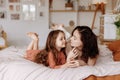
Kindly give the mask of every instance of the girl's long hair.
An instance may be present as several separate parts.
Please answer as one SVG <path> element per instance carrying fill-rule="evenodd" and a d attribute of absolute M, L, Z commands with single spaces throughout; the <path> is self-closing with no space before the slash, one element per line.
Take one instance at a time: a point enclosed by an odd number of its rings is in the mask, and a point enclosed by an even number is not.
<path fill-rule="evenodd" d="M 60 32 L 64 34 L 65 33 L 61 30 L 54 30 L 50 32 L 47 38 L 46 45 L 44 49 L 38 54 L 37 55 L 35 61 L 35 62 L 40 63 L 41 63 L 40 61 L 42 60 L 40 55 L 43 54 L 41 55 L 45 54 L 43 55 L 47 56 L 46 60 L 48 59 L 48 55 L 47 57 L 48 53 L 50 52 L 53 53 L 54 57 L 54 59 L 57 65 L 58 59 L 58 54 L 59 52 L 56 48 L 56 40 Z M 65 55 L 65 48 L 62 48 L 60 52 L 62 51 Z M 47 62 L 48 61 L 46 61 L 46 62 Z M 42 64 L 43 64 L 44 63 L 42 63 Z M 47 63 L 47 65 L 48 65 L 48 64 Z"/>
<path fill-rule="evenodd" d="M 82 59 L 86 62 L 87 62 L 89 57 L 92 58 L 98 57 L 97 56 L 99 53 L 97 39 L 97 37 L 88 26 L 78 26 L 73 30 L 72 34 L 73 36 L 74 31 L 77 30 L 78 30 L 79 34 L 81 35 L 81 39 L 79 40 L 81 40 L 83 44 L 82 53 L 81 59 Z"/>

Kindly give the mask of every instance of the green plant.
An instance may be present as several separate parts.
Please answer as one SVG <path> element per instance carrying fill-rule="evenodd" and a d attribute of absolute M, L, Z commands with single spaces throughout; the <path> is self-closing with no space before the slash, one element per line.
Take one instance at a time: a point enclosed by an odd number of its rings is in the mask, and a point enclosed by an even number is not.
<path fill-rule="evenodd" d="M 66 0 L 68 4 L 69 3 L 72 3 L 74 1 L 79 1 L 77 0 Z"/>
<path fill-rule="evenodd" d="M 115 21 L 114 23 L 118 29 L 119 27 L 120 29 L 120 14 L 119 14 L 115 17 Z"/>
<path fill-rule="evenodd" d="M 116 26 L 117 27 L 116 32 L 116 39 L 119 40 L 120 38 L 120 14 L 118 14 L 115 18 L 115 22 L 114 23 Z"/>
<path fill-rule="evenodd" d="M 71 3 L 71 0 L 65 0 L 68 2 L 66 3 Z"/>

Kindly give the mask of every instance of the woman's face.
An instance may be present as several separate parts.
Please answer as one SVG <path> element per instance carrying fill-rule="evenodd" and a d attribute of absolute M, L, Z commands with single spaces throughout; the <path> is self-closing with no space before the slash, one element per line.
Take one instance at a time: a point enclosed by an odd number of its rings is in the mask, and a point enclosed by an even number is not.
<path fill-rule="evenodd" d="M 74 47 L 82 47 L 83 44 L 82 43 L 81 38 L 81 34 L 79 34 L 78 30 L 76 30 L 73 32 L 73 36 L 70 38 L 71 42 L 71 46 Z"/>

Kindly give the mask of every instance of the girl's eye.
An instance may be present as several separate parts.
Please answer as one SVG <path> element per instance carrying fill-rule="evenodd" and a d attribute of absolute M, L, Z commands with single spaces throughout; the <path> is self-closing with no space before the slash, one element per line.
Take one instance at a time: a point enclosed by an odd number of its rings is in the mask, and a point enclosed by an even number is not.
<path fill-rule="evenodd" d="M 65 37 L 64 37 L 59 40 L 65 40 Z"/>
<path fill-rule="evenodd" d="M 59 39 L 61 40 L 65 39 L 63 38 Z"/>

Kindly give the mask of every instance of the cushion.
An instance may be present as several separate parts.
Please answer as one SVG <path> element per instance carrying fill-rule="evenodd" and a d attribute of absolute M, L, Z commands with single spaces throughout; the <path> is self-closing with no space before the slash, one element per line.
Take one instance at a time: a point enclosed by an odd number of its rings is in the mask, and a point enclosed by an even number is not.
<path fill-rule="evenodd" d="M 119 51 L 120 51 L 120 40 L 115 40 L 117 41 L 114 41 L 109 44 L 108 43 L 108 48 L 114 52 Z"/>
<path fill-rule="evenodd" d="M 108 43 L 108 47 L 112 52 L 113 50 L 113 57 L 114 61 L 120 61 L 120 40 L 115 40 L 117 41 L 114 41 L 109 44 Z"/>
<path fill-rule="evenodd" d="M 120 61 L 120 51 L 116 52 L 113 54 L 113 57 L 114 61 Z"/>

